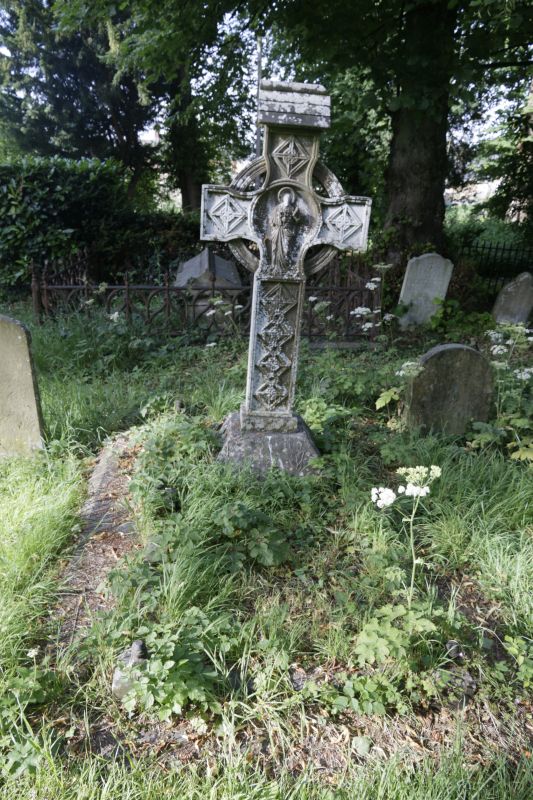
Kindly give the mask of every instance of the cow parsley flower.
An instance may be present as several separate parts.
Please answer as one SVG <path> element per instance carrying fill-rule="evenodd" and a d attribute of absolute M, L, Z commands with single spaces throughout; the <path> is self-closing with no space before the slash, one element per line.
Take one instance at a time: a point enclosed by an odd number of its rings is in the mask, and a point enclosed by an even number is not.
<path fill-rule="evenodd" d="M 217 343 L 215 342 L 210 342 L 205 345 L 206 348 L 210 348 L 215 347 Z"/>
<path fill-rule="evenodd" d="M 504 345 L 502 344 L 496 344 L 491 347 L 491 353 L 494 355 L 504 355 L 508 352 L 508 348 Z"/>
<path fill-rule="evenodd" d="M 392 505 L 397 498 L 396 493 L 391 489 L 384 487 L 374 487 L 371 491 L 371 498 L 378 508 L 383 508 Z"/>
<path fill-rule="evenodd" d="M 334 319 L 334 315 L 332 314 L 328 314 L 330 315 L 326 315 L 325 319 L 328 321 L 330 321 Z"/>
<path fill-rule="evenodd" d="M 422 368 L 419 362 L 415 361 L 408 361 L 403 363 L 400 369 L 395 372 L 395 375 L 401 377 L 414 377 L 419 374 Z"/>
<path fill-rule="evenodd" d="M 397 318 L 397 315 L 390 313 L 386 313 L 383 317 L 383 321 L 387 323 Z"/>
<path fill-rule="evenodd" d="M 494 344 L 502 342 L 504 338 L 503 333 L 500 332 L 495 330 L 488 330 L 487 332 L 486 330 L 486 335 Z"/>
<path fill-rule="evenodd" d="M 372 279 L 374 280 L 370 281 L 365 284 L 365 288 L 366 288 L 371 291 L 375 291 L 378 287 L 378 284 L 374 282 L 377 279 Z"/>
<path fill-rule="evenodd" d="M 318 297 L 316 296 L 311 296 L 308 298 L 309 302 L 313 303 L 317 301 L 318 299 Z"/>
<path fill-rule="evenodd" d="M 371 309 L 367 307 L 357 307 L 350 312 L 350 315 L 357 316 L 363 316 L 368 315 L 372 313 Z"/>
<path fill-rule="evenodd" d="M 363 331 L 367 331 L 373 328 L 374 327 L 374 323 L 370 322 L 367 322 L 362 324 L 361 328 Z"/>
<path fill-rule="evenodd" d="M 206 317 L 209 317 L 214 315 L 215 313 L 216 315 L 216 309 L 209 309 L 205 314 Z"/>
<path fill-rule="evenodd" d="M 524 381 L 526 381 L 533 377 L 533 367 L 525 367 L 527 368 L 514 370 L 513 374 L 514 374 L 517 379 Z"/>
<path fill-rule="evenodd" d="M 426 497 L 430 492 L 430 485 L 435 480 L 441 477 L 442 471 L 440 467 L 432 464 L 429 468 L 424 466 L 408 467 L 400 468 L 395 472 L 406 479 L 406 485 L 402 485 L 398 487 L 398 494 L 403 494 L 407 497 Z"/>

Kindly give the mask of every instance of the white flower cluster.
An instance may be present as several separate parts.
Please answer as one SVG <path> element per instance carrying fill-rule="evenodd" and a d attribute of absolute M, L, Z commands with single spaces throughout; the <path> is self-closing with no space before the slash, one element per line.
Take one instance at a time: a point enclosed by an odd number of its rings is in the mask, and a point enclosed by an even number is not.
<path fill-rule="evenodd" d="M 433 465 L 428 468 L 423 466 L 418 466 L 410 468 L 406 467 L 397 469 L 398 474 L 406 479 L 406 486 L 400 485 L 398 488 L 398 494 L 404 494 L 408 497 L 426 497 L 430 492 L 430 484 L 435 480 L 440 477 L 442 472 L 439 466 Z"/>
<path fill-rule="evenodd" d="M 383 317 L 383 321 L 387 323 L 397 318 L 397 315 L 390 313 L 386 313 Z"/>
<path fill-rule="evenodd" d="M 442 475 L 442 471 L 439 466 L 433 465 L 428 468 L 424 466 L 408 467 L 399 468 L 396 473 L 406 479 L 406 485 L 399 485 L 397 493 L 393 490 L 385 487 L 374 487 L 371 491 L 371 498 L 378 508 L 384 508 L 393 504 L 399 495 L 403 495 L 407 497 L 426 497 L 430 492 L 430 484 Z"/>
<path fill-rule="evenodd" d="M 491 353 L 494 355 L 503 355 L 507 353 L 508 349 L 505 345 L 501 344 L 496 344 L 491 347 Z"/>
<path fill-rule="evenodd" d="M 120 317 L 120 313 L 119 311 L 115 311 L 109 315 L 109 319 L 113 322 L 118 322 Z"/>
<path fill-rule="evenodd" d="M 400 369 L 395 372 L 395 375 L 401 377 L 415 377 L 420 372 L 422 368 L 418 361 L 408 361 L 403 363 Z"/>
<path fill-rule="evenodd" d="M 423 486 L 431 483 L 442 475 L 442 471 L 440 467 L 436 465 L 431 465 L 429 468 L 424 466 L 408 467 L 402 467 L 396 470 L 398 475 L 405 477 L 408 482 L 419 486 Z"/>
<path fill-rule="evenodd" d="M 216 309 L 209 309 L 205 314 L 206 317 L 210 317 L 216 314 Z"/>
<path fill-rule="evenodd" d="M 204 346 L 207 348 L 211 348 L 216 346 L 216 342 L 210 342 L 212 343 L 208 343 Z"/>
<path fill-rule="evenodd" d="M 355 316 L 363 316 L 371 314 L 372 312 L 370 308 L 361 306 L 356 308 L 351 311 L 350 310 L 350 315 Z"/>
<path fill-rule="evenodd" d="M 514 370 L 514 374 L 517 379 L 524 381 L 526 381 L 533 377 L 533 367 L 524 367 L 526 368 Z"/>
<path fill-rule="evenodd" d="M 327 321 L 330 321 L 334 319 L 334 315 L 332 314 L 328 314 L 330 315 L 326 315 L 326 317 L 325 317 Z"/>
<path fill-rule="evenodd" d="M 316 296 L 311 296 L 308 298 L 309 302 L 313 303 L 317 301 L 318 299 L 318 297 Z"/>
<path fill-rule="evenodd" d="M 365 288 L 366 288 L 371 291 L 373 291 L 377 290 L 382 279 L 378 276 L 373 278 L 368 282 L 365 284 Z"/>
<path fill-rule="evenodd" d="M 370 322 L 367 322 L 362 324 L 361 328 L 363 331 L 367 331 L 373 328 L 374 327 L 374 323 Z"/>
<path fill-rule="evenodd" d="M 494 330 L 490 330 L 486 331 L 486 336 L 494 343 L 500 343 L 502 342 L 504 337 L 502 332 L 501 332 Z"/>
<path fill-rule="evenodd" d="M 407 483 L 406 486 L 400 485 L 398 488 L 398 494 L 404 494 L 408 497 L 418 497 L 416 496 L 424 497 L 430 493 L 430 489 L 428 485 L 421 487 L 411 483 Z"/>
<path fill-rule="evenodd" d="M 371 498 L 378 508 L 383 508 L 392 505 L 397 498 L 396 493 L 391 489 L 384 487 L 375 488 L 375 486 L 371 491 Z"/>

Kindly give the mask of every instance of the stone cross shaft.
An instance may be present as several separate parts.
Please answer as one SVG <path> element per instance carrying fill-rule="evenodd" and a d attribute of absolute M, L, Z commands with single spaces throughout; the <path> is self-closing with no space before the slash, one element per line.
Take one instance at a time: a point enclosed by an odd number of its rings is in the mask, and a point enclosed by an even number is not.
<path fill-rule="evenodd" d="M 258 251 L 258 259 L 254 255 L 253 245 L 242 260 L 248 268 L 255 262 L 246 400 L 241 410 L 241 430 L 246 431 L 295 431 L 298 419 L 292 412 L 294 396 L 306 275 L 306 255 L 311 247 L 321 246 L 327 253 L 322 265 L 338 250 L 364 250 L 366 246 L 371 202 L 368 198 L 346 196 L 335 192 L 334 196 L 324 196 L 316 191 L 317 174 L 327 172 L 331 178 L 328 185 L 339 187 L 336 179 L 325 168 L 317 169 L 320 130 L 329 127 L 329 99 L 324 88 L 318 85 L 278 83 L 263 81 L 259 96 L 259 122 L 264 125 L 263 159 L 265 176 L 261 187 L 252 191 L 241 191 L 231 187 L 204 185 L 202 192 L 201 237 L 204 241 L 240 242 L 242 253 L 243 239 L 254 244 Z"/>

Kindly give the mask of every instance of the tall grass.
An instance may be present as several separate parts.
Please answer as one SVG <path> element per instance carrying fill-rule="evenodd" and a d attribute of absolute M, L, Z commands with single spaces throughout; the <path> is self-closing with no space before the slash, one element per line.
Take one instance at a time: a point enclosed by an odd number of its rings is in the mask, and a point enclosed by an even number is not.
<path fill-rule="evenodd" d="M 404 769 L 394 761 L 378 766 L 350 767 L 339 786 L 329 783 L 328 777 L 308 771 L 298 777 L 282 772 L 274 777 L 263 774 L 243 759 L 220 765 L 218 769 L 207 767 L 177 768 L 164 771 L 149 762 L 124 760 L 108 764 L 91 757 L 74 769 L 49 756 L 32 780 L 8 781 L 3 788 L 2 800 L 173 800 L 180 797 L 189 800 L 352 800 L 356 797 L 360 800 L 530 800 L 533 775 L 530 762 L 511 768 L 502 761 L 484 768 L 468 769 L 457 758 L 448 757 L 439 768 L 429 762 L 423 762 L 414 769 Z"/>
<path fill-rule="evenodd" d="M 12 459 L 0 461 L 0 592 L 1 602 L 0 625 L 0 670 L 9 670 L 19 663 L 29 645 L 41 629 L 41 619 L 54 595 L 56 585 L 54 563 L 62 549 L 72 536 L 83 488 L 79 463 L 72 457 L 61 460 L 51 460 L 44 454 L 31 459 Z"/>

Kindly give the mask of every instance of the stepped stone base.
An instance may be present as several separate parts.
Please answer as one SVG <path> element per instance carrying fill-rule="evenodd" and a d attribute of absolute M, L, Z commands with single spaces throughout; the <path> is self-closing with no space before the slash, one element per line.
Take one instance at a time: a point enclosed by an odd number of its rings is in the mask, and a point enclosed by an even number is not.
<path fill-rule="evenodd" d="M 296 415 L 297 425 L 296 430 L 289 432 L 267 431 L 242 431 L 239 412 L 234 412 L 227 417 L 223 425 L 224 444 L 219 456 L 219 460 L 240 465 L 249 465 L 254 471 L 263 474 L 273 467 L 279 468 L 293 475 L 301 476 L 315 472 L 308 462 L 319 455 L 308 428 L 300 417 Z"/>

